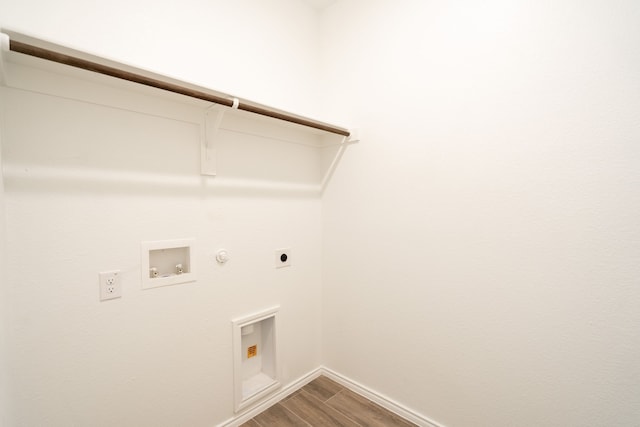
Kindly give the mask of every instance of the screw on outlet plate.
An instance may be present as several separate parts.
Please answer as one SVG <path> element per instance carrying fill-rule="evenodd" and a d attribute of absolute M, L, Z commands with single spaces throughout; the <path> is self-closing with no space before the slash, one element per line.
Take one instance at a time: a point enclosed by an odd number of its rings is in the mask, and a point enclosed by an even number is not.
<path fill-rule="evenodd" d="M 119 298 L 122 296 L 121 280 L 119 270 L 112 270 L 114 271 L 100 272 L 99 275 L 99 283 L 100 299 L 101 301 Z"/>
<path fill-rule="evenodd" d="M 291 266 L 291 250 L 288 248 L 284 249 L 282 249 L 276 250 L 275 255 L 275 264 L 276 268 L 288 267 Z"/>

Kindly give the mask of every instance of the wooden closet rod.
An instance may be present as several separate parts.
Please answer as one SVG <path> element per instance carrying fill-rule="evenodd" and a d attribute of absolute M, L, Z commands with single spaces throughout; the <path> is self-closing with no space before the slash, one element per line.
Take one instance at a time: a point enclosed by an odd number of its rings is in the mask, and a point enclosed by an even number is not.
<path fill-rule="evenodd" d="M 211 102 L 229 107 L 233 106 L 234 100 L 159 80 L 123 70 L 39 47 L 26 43 L 10 39 L 10 50 L 16 52 L 44 59 L 82 69 L 121 79 L 183 95 Z M 348 137 L 350 133 L 348 130 L 310 119 L 303 118 L 275 110 L 250 104 L 240 99 L 237 109 L 328 132 Z"/>

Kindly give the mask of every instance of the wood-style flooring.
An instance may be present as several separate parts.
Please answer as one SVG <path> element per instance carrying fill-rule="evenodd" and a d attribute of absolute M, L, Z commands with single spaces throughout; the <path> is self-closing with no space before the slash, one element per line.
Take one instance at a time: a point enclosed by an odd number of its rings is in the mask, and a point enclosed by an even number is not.
<path fill-rule="evenodd" d="M 322 426 L 343 427 L 373 426 L 378 427 L 407 427 L 415 425 L 376 404 L 345 388 L 326 377 L 321 376 L 266 410 L 239 427 L 318 427 Z"/>

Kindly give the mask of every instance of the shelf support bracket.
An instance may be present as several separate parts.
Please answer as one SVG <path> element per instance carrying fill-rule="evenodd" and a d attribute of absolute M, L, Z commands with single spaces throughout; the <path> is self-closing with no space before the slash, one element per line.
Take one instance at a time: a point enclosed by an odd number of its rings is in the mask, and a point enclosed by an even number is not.
<path fill-rule="evenodd" d="M 204 134 L 201 138 L 201 175 L 212 176 L 217 176 L 217 147 L 216 143 L 219 131 L 225 112 L 229 108 L 215 104 L 205 110 L 204 125 Z M 239 106 L 239 99 L 234 97 L 232 101 L 231 109 L 237 110 Z"/>
<path fill-rule="evenodd" d="M 324 192 L 340 161 L 345 151 L 347 146 L 353 144 L 360 142 L 360 132 L 359 128 L 350 129 L 350 135 L 342 137 L 341 141 L 338 147 L 337 151 L 324 175 L 320 185 L 320 193 L 324 193 Z"/>
<path fill-rule="evenodd" d="M 216 105 L 214 105 L 206 110 L 205 109 L 204 120 L 204 134 L 201 140 L 201 175 L 212 176 L 216 176 L 217 172 L 217 148 L 215 143 L 224 114 L 224 110 Z"/>

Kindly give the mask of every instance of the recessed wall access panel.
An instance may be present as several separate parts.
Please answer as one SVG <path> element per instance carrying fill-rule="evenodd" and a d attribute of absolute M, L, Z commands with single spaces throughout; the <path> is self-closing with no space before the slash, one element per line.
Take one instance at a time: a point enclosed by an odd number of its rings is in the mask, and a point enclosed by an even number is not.
<path fill-rule="evenodd" d="M 263 398 L 280 387 L 278 370 L 277 333 L 277 313 L 279 306 L 259 313 L 233 320 L 234 378 L 234 391 L 235 413 Z"/>
<path fill-rule="evenodd" d="M 194 239 L 177 239 L 175 240 L 149 241 L 141 243 L 141 253 L 142 287 L 145 289 L 191 282 L 196 281 L 193 248 Z"/>

